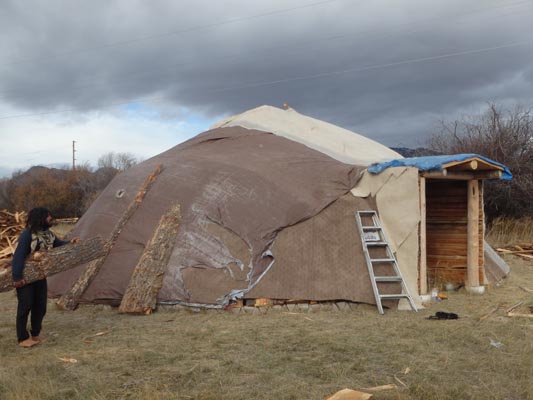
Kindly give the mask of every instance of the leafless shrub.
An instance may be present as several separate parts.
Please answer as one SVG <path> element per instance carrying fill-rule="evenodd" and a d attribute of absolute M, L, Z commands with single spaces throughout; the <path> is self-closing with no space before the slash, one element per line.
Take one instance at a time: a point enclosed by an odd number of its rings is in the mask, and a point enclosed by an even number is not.
<path fill-rule="evenodd" d="M 427 144 L 431 149 L 446 154 L 473 153 L 485 156 L 508 166 L 513 174 L 513 181 L 491 181 L 485 183 L 485 212 L 489 222 L 498 217 L 512 217 L 533 216 L 533 204 L 530 197 L 533 192 L 533 110 L 518 106 L 511 110 L 502 110 L 494 104 L 489 104 L 487 111 L 480 115 L 467 116 L 460 120 L 450 121 L 441 121 L 441 129 L 433 135 Z"/>

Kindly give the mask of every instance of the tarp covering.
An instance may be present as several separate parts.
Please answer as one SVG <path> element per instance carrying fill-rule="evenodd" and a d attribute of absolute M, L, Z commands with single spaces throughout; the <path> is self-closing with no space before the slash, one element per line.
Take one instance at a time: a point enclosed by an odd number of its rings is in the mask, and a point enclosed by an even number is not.
<path fill-rule="evenodd" d="M 418 291 L 419 238 L 420 208 L 419 184 L 418 169 L 410 167 L 396 167 L 387 169 L 380 174 L 371 174 L 366 171 L 361 179 L 351 192 L 354 196 L 365 197 L 370 196 L 375 198 L 376 206 L 379 216 L 381 225 L 394 252 L 407 287 L 417 306 L 421 306 L 416 295 Z M 399 307 L 405 306 L 410 309 L 407 301 L 401 300 Z"/>
<path fill-rule="evenodd" d="M 83 296 L 82 302 L 96 302 L 118 304 L 129 282 L 133 270 L 161 215 L 175 202 L 181 205 L 182 219 L 178 236 L 158 298 L 159 301 L 211 304 L 225 304 L 230 293 L 249 290 L 269 267 L 276 266 L 276 252 L 270 253 L 270 248 L 280 230 L 315 216 L 350 190 L 358 180 L 363 168 L 342 163 L 297 142 L 265 132 L 237 127 L 212 129 L 118 175 L 103 192 L 78 223 L 73 233 L 83 239 L 97 235 L 107 237 L 136 194 L 141 184 L 159 163 L 163 165 L 163 170 L 132 217 L 125 226 L 100 271 Z M 56 296 L 65 292 L 80 275 L 85 267 L 81 266 L 49 278 L 50 295 Z M 336 264 L 330 264 L 328 273 L 333 279 L 321 282 L 335 300 L 344 296 L 334 288 L 338 281 L 335 275 Z M 290 259 L 283 268 L 296 268 L 300 261 Z M 289 292 L 277 291 L 281 297 L 290 298 Z M 280 283 L 272 281 L 271 286 L 276 287 Z"/>
<path fill-rule="evenodd" d="M 277 259 L 271 269 L 248 295 L 253 298 L 295 299 L 316 300 L 345 300 L 375 304 L 375 300 L 366 263 L 362 249 L 360 234 L 355 221 L 356 210 L 376 210 L 376 203 L 372 197 L 358 198 L 350 194 L 346 194 L 312 218 L 287 228 L 280 232 L 271 250 Z M 388 284 L 380 289 L 384 293 L 397 293 L 400 289 L 400 285 Z M 377 265 L 376 272 L 381 275 L 391 274 L 390 268 L 381 271 Z M 389 306 L 398 303 L 394 301 L 384 303 Z"/>
<path fill-rule="evenodd" d="M 107 238 L 134 198 L 141 185 L 159 164 L 163 170 L 123 229 L 100 271 L 83 295 L 81 302 L 119 304 L 135 267 L 161 216 L 175 203 L 180 203 L 182 215 L 179 231 L 158 298 L 162 302 L 221 307 L 234 297 L 332 301 L 340 300 L 375 303 L 355 219 L 357 210 L 377 210 L 409 290 L 417 303 L 420 211 L 419 170 L 439 169 L 446 163 L 477 157 L 504 168 L 504 180 L 511 176 L 507 167 L 474 154 L 401 159 L 399 154 L 365 137 L 327 123 L 302 115 L 291 109 L 285 110 L 264 106 L 224 120 L 211 129 L 116 176 L 80 220 L 72 234 L 85 239 L 98 235 Z M 49 294 L 55 297 L 65 293 L 85 270 L 86 266 L 80 266 L 49 278 Z M 383 292 L 399 292 L 391 284 Z M 372 162 L 380 162 L 367 169 Z"/>
<path fill-rule="evenodd" d="M 323 121 L 303 115 L 290 108 L 284 110 L 269 106 L 262 106 L 237 115 L 229 117 L 217 123 L 213 127 L 241 126 L 247 128 L 270 132 L 276 135 L 285 137 L 328 155 L 333 158 L 342 162 L 357 165 L 367 166 L 372 163 L 401 158 L 401 155 L 387 147 L 375 141 L 356 133 Z"/>
<path fill-rule="evenodd" d="M 472 158 L 479 158 L 489 163 L 503 168 L 502 175 L 500 179 L 505 180 L 512 180 L 512 175 L 508 167 L 502 164 L 477 154 L 458 154 L 454 155 L 429 156 L 423 157 L 402 158 L 384 162 L 374 163 L 367 168 L 370 173 L 377 174 L 386 169 L 392 167 L 400 167 L 402 166 L 415 167 L 423 171 L 439 171 L 443 169 L 443 165 L 451 162 L 462 161 Z"/>

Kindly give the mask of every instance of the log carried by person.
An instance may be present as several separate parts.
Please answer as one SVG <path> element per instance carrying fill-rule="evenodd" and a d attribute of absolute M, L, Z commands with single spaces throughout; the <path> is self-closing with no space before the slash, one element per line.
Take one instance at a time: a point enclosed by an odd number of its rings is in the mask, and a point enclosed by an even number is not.
<path fill-rule="evenodd" d="M 100 237 L 96 237 L 87 240 L 54 248 L 48 251 L 40 251 L 35 253 L 27 259 L 24 271 L 24 279 L 26 283 L 30 283 L 69 269 L 101 257 L 106 253 L 106 241 Z M 13 289 L 11 259 L 5 259 L 0 267 L 0 292 L 4 292 Z"/>

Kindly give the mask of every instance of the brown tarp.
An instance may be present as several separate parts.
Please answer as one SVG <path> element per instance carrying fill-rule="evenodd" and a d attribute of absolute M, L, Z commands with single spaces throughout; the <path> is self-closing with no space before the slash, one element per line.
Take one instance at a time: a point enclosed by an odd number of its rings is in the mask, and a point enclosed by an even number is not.
<path fill-rule="evenodd" d="M 271 250 L 275 256 L 275 262 L 269 272 L 246 296 L 253 298 L 264 298 L 323 301 L 328 300 L 344 300 L 375 304 L 374 296 L 366 263 L 362 249 L 361 238 L 355 219 L 356 210 L 376 210 L 375 200 L 371 198 L 357 198 L 350 194 L 346 194 L 327 207 L 314 217 L 293 226 L 288 227 L 279 233 Z M 399 293 L 401 287 L 397 284 L 387 284 L 380 287 L 380 293 Z M 391 275 L 391 268 L 377 265 L 374 270 L 377 275 Z M 391 306 L 398 301 L 385 301 L 384 305 Z"/>
<path fill-rule="evenodd" d="M 272 250 L 275 257 L 275 262 L 271 269 L 249 294 L 252 297 L 267 297 L 279 299 L 334 300 L 347 300 L 373 303 L 374 299 L 369 276 L 362 248 L 360 236 L 355 219 L 355 212 L 359 209 L 374 209 L 373 201 L 354 197 L 352 194 L 346 194 L 314 217 L 298 224 L 284 229 L 277 237 Z"/>
<path fill-rule="evenodd" d="M 133 270 L 161 215 L 175 202 L 180 203 L 183 215 L 179 234 L 158 299 L 162 301 L 210 304 L 222 304 L 230 292 L 248 289 L 257 283 L 255 289 L 266 297 L 293 298 L 291 289 L 286 291 L 268 276 L 280 273 L 278 266 L 292 270 L 283 275 L 284 285 L 294 281 L 295 287 L 309 286 L 307 298 L 334 299 L 367 299 L 366 288 L 346 284 L 347 276 L 350 283 L 358 280 L 357 273 L 344 263 L 359 264 L 361 255 L 349 260 L 357 251 L 355 242 L 346 248 L 330 247 L 347 228 L 335 227 L 336 222 L 328 222 L 329 214 L 320 212 L 348 192 L 359 179 L 362 168 L 344 164 L 296 142 L 264 132 L 232 127 L 213 129 L 148 160 L 118 175 L 103 192 L 78 223 L 73 234 L 86 238 L 98 235 L 107 236 L 132 200 L 141 184 L 158 163 L 164 165 L 162 171 L 136 212 L 127 223 L 101 270 L 83 296 L 82 301 L 118 304 L 128 284 Z M 286 229 L 310 218 L 321 226 L 321 235 L 316 236 L 316 247 L 322 249 L 314 266 L 308 263 L 309 255 L 299 257 L 291 254 L 291 248 L 299 248 L 298 237 Z M 84 270 L 82 266 L 49 278 L 50 295 L 55 296 L 63 294 Z M 350 194 L 339 205 L 354 230 L 352 198 Z M 298 276 L 304 263 L 313 267 L 305 272 L 305 281 Z M 360 295 L 352 293 L 360 289 L 366 291 Z M 333 221 L 339 217 L 332 208 Z M 324 266 L 321 261 L 329 258 L 330 262 Z M 318 287 L 312 280 L 320 280 Z M 269 287 L 275 295 L 269 295 Z"/>

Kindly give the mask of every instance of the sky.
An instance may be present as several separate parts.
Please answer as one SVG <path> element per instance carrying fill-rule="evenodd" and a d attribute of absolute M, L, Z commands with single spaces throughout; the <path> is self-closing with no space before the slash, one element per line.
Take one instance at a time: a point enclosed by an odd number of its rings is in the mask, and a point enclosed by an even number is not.
<path fill-rule="evenodd" d="M 338 125 L 392 147 L 417 147 L 426 145 L 429 137 L 438 131 L 439 123 L 482 113 L 490 102 L 509 109 L 517 105 L 533 108 L 533 0 L 253 0 L 92 0 L 1 0 L 0 5 L 0 177 L 33 165 L 72 166 L 74 140 L 76 164 L 97 165 L 98 158 L 105 153 L 131 153 L 143 161 L 204 131 L 217 120 L 264 104 L 281 107 L 285 102 L 300 113 Z"/>

